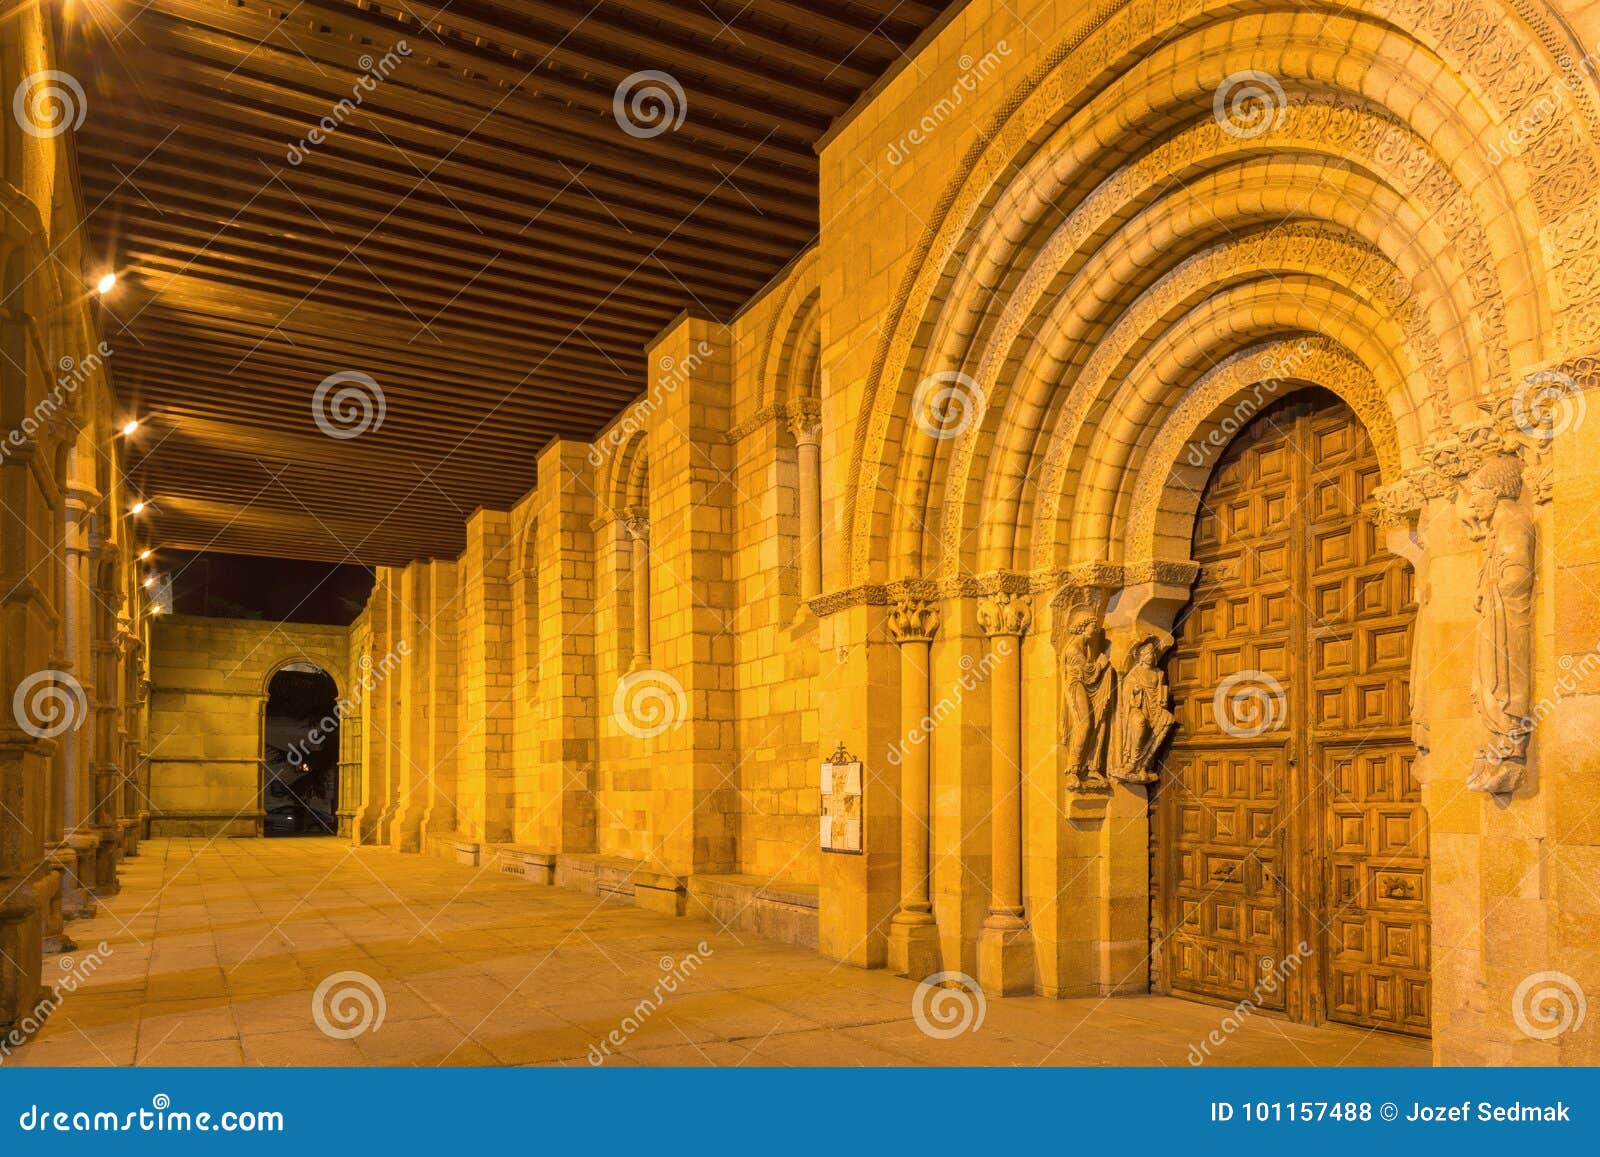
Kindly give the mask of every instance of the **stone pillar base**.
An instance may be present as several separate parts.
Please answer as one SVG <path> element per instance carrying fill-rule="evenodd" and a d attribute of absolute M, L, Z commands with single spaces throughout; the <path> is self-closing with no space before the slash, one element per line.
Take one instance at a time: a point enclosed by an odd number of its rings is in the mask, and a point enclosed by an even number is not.
<path fill-rule="evenodd" d="M 888 943 L 888 968 L 898 975 L 920 982 L 941 970 L 941 954 L 937 926 L 929 915 L 924 920 L 902 919 L 906 913 L 898 913 L 891 924 Z"/>
<path fill-rule="evenodd" d="M 1029 928 L 1003 928 L 986 926 L 981 931 L 978 943 L 978 981 L 985 994 L 992 997 L 1033 995 L 1035 976 L 1034 943 Z"/>
<path fill-rule="evenodd" d="M 47 851 L 45 859 L 41 862 L 38 876 L 44 885 L 39 894 L 40 927 L 44 954 L 52 954 L 72 950 L 75 946 L 65 932 L 65 916 L 63 910 L 63 898 L 67 868 L 52 851 Z"/>
<path fill-rule="evenodd" d="M 69 835 L 63 842 L 48 849 L 47 854 L 61 870 L 59 892 L 63 919 L 67 921 L 93 917 L 98 913 L 90 886 L 93 870 L 94 845 L 78 835 Z"/>

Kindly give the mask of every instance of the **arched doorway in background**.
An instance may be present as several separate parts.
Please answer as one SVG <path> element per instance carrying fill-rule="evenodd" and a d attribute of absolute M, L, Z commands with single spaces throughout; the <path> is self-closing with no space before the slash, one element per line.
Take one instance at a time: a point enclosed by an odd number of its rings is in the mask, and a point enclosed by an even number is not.
<path fill-rule="evenodd" d="M 337 834 L 340 744 L 336 682 L 327 672 L 307 662 L 285 664 L 270 677 L 262 722 L 262 834 L 266 836 L 312 836 Z"/>
<path fill-rule="evenodd" d="M 1178 723 L 1155 804 L 1153 962 L 1161 991 L 1230 1004 L 1245 1001 L 1311 1024 L 1328 1020 L 1419 1035 L 1429 1034 L 1429 906 L 1426 821 L 1414 776 L 1409 714 L 1410 643 L 1416 607 L 1411 567 L 1385 550 L 1362 508 L 1380 482 L 1379 463 L 1361 423 L 1337 396 L 1320 389 L 1295 392 L 1257 416 L 1220 455 L 1197 512 L 1192 548 L 1201 569 L 1191 602 L 1180 619 L 1168 669 Z"/>

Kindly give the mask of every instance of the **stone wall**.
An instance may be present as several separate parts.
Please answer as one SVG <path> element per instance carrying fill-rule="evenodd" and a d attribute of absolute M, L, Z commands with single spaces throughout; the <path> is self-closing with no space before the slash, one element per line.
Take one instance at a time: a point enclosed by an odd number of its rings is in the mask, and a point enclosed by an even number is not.
<path fill-rule="evenodd" d="M 1590 250 L 1600 232 L 1600 93 L 1583 61 L 1600 43 L 1597 5 L 1371 1 L 1289 10 L 1217 0 L 1143 0 L 1125 5 L 972 0 L 823 143 L 819 242 L 727 326 L 684 315 L 651 343 L 646 393 L 590 444 L 557 442 L 540 450 L 538 488 L 512 511 L 474 514 L 451 600 L 421 598 L 423 561 L 383 575 L 368 614 L 372 650 L 455 619 L 459 667 L 425 692 L 459 697 L 453 824 L 429 833 L 436 850 L 477 863 L 516 851 L 518 871 L 729 920 L 779 893 L 792 915 L 815 893 L 818 950 L 854 965 L 972 972 L 991 994 L 1102 995 L 1150 986 L 1149 786 L 1070 787 L 1060 744 L 1063 632 L 1070 613 L 1091 615 L 1118 666 L 1146 633 L 1167 644 L 1197 572 L 1188 548 L 1210 461 L 1261 398 L 1321 386 L 1345 401 L 1366 427 L 1384 472 L 1371 517 L 1418 577 L 1413 708 L 1431 837 L 1432 1015 L 1436 1057 L 1462 1063 L 1595 1062 L 1595 1035 L 1529 1033 L 1529 997 L 1551 984 L 1599 992 L 1594 730 L 1600 569 L 1592 520 L 1600 287 Z M 1458 511 L 1485 453 L 1514 466 L 1521 485 L 1489 514 L 1535 527 L 1528 695 L 1540 709 L 1520 783 L 1488 792 L 1467 782 L 1484 734 L 1473 701 L 1472 651 L 1486 627 L 1476 598 L 1484 547 Z M 840 743 L 865 761 L 863 856 L 817 851 L 818 765 Z M 388 822 L 398 763 L 429 764 L 391 705 L 366 736 L 371 836 Z"/>
<path fill-rule="evenodd" d="M 263 716 L 272 675 L 289 663 L 311 663 L 332 676 L 340 698 L 351 700 L 349 628 L 165 614 L 154 618 L 151 643 L 149 730 L 149 831 L 152 836 L 260 836 L 263 818 L 261 765 Z"/>
<path fill-rule="evenodd" d="M 91 289 L 101 274 L 85 254 L 69 139 L 30 118 L 72 117 L 78 109 L 48 96 L 56 64 L 48 10 L 30 8 L 0 22 L 0 86 L 15 98 L 15 109 L 0 119 L 0 444 L 0 1030 L 41 1019 L 40 1003 L 56 970 L 43 959 L 70 943 L 66 921 L 94 913 L 96 897 L 116 891 L 118 863 L 136 852 L 148 795 L 143 765 L 143 677 L 147 616 L 137 559 L 131 495 L 123 476 L 126 441 L 117 433 L 128 416 L 117 404 L 108 377 L 117 352 L 101 339 Z"/>

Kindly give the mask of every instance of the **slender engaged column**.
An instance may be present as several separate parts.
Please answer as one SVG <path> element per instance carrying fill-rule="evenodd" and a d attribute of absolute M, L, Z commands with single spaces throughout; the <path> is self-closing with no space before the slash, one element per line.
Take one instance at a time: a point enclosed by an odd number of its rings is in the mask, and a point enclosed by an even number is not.
<path fill-rule="evenodd" d="M 649 521 L 647 511 L 639 507 L 631 507 L 624 513 L 624 525 L 632 541 L 631 576 L 632 580 L 633 657 L 630 670 L 648 669 L 651 660 L 650 627 Z"/>
<path fill-rule="evenodd" d="M 76 700 L 70 725 L 60 739 L 64 753 L 64 844 L 73 852 L 73 880 L 64 882 L 63 904 L 68 916 L 94 915 L 93 891 L 97 882 L 100 839 L 93 829 L 94 796 L 90 770 L 92 728 L 86 726 L 88 704 L 93 692 L 89 627 L 91 580 L 90 569 L 90 518 L 99 495 L 77 486 L 69 486 L 66 497 L 64 600 L 61 632 L 65 668 Z"/>
<path fill-rule="evenodd" d="M 1032 619 L 1027 597 L 1001 593 L 985 601 L 979 608 L 979 624 L 988 638 L 995 661 L 990 679 L 992 748 L 991 771 L 991 903 L 979 940 L 979 982 L 990 995 L 1015 995 L 1033 992 L 1033 945 L 1025 917 L 1022 889 L 1022 717 L 1021 710 L 1022 642 Z"/>
<path fill-rule="evenodd" d="M 941 621 L 938 609 L 926 599 L 907 599 L 898 604 L 888 616 L 887 631 L 900 648 L 901 694 L 899 756 L 901 775 L 901 902 L 890 928 L 889 965 L 896 973 L 921 980 L 940 970 L 937 929 L 930 898 L 931 759 L 930 706 L 931 643 Z"/>
<path fill-rule="evenodd" d="M 800 533 L 799 560 L 802 598 L 806 603 L 819 596 L 822 590 L 822 554 L 820 448 L 821 413 L 819 403 L 813 399 L 801 399 L 791 403 L 788 418 L 790 428 L 797 444 L 798 498 Z"/>

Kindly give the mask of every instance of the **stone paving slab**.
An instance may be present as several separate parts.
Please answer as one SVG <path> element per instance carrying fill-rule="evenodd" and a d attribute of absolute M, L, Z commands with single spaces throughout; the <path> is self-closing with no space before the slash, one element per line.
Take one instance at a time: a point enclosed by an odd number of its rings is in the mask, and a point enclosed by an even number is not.
<path fill-rule="evenodd" d="M 863 971 L 698 920 L 665 916 L 443 860 L 313 839 L 208 840 L 148 840 L 124 867 L 122 892 L 101 902 L 97 916 L 68 926 L 78 949 L 52 959 L 57 975 L 81 977 L 35 1038 L 3 1061 L 21 1065 L 589 1065 L 1187 1065 L 1191 1047 L 1220 1026 L 1228 1010 L 1164 997 L 1143 996 L 1061 1001 L 1032 997 L 983 1002 L 981 1023 L 971 1028 L 978 1002 L 948 991 L 949 1021 L 914 1016 L 919 986 L 881 971 Z M 1257 1013 L 1210 1051 L 1215 1065 L 1427 1065 L 1425 1044 L 1381 1033 L 1295 1025 Z"/>

